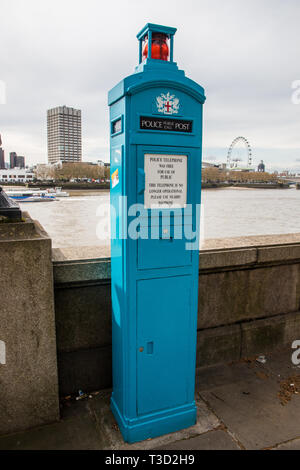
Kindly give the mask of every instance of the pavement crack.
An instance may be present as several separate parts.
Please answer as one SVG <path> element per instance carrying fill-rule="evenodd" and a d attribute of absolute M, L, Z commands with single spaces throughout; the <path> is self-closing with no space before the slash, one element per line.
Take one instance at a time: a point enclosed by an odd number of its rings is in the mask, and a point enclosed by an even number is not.
<path fill-rule="evenodd" d="M 283 445 L 292 443 L 300 440 L 300 436 L 293 438 L 286 441 L 283 441 L 278 443 L 274 446 L 268 447 L 263 448 L 262 450 L 275 450 L 279 448 L 279 447 Z"/>
<path fill-rule="evenodd" d="M 216 393 L 210 392 L 212 396 L 213 396 L 217 399 L 223 402 L 224 404 L 225 402 L 225 400 L 224 400 L 215 394 Z"/>
<path fill-rule="evenodd" d="M 225 431 L 237 445 L 241 450 L 246 450 L 245 446 L 239 440 L 232 431 L 229 430 L 229 429 L 224 422 L 220 417 L 210 405 L 210 403 L 202 396 L 200 392 L 198 392 L 199 397 L 202 399 L 210 411 L 216 416 L 220 423 L 219 428 Z M 210 392 L 216 399 L 220 400 L 225 403 L 225 401 L 216 395 L 212 392 Z"/>

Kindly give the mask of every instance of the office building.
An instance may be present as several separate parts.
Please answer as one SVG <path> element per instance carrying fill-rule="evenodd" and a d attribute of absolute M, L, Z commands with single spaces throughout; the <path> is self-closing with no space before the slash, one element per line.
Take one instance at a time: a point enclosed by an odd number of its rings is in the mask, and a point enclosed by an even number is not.
<path fill-rule="evenodd" d="M 81 162 L 82 158 L 82 146 L 81 123 L 81 111 L 67 106 L 60 106 L 47 111 L 47 122 L 48 144 L 48 162 L 52 164 L 60 161 L 65 163 L 72 162 Z"/>
<path fill-rule="evenodd" d="M 5 169 L 5 156 L 4 151 L 0 146 L 0 169 Z"/>
<path fill-rule="evenodd" d="M 0 170 L 0 183 L 27 183 L 32 182 L 35 176 L 34 173 L 28 171 L 24 169 L 16 168 L 12 169 L 6 169 Z"/>
<path fill-rule="evenodd" d="M 23 156 L 17 156 L 17 163 L 16 161 L 17 165 L 16 164 L 17 168 L 25 168 L 25 157 Z"/>
<path fill-rule="evenodd" d="M 16 152 L 10 152 L 10 167 L 11 169 L 16 168 L 25 168 L 25 157 L 23 156 L 18 156 Z"/>
<path fill-rule="evenodd" d="M 12 169 L 17 167 L 17 156 L 16 152 L 10 152 L 10 168 Z"/>

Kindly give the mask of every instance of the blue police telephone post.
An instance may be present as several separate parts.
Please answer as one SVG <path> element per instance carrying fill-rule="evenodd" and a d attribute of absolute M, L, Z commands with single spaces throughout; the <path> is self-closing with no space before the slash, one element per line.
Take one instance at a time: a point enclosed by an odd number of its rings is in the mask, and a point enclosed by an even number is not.
<path fill-rule="evenodd" d="M 113 368 L 113 389 L 111 407 L 125 441 L 134 442 L 180 430 L 196 423 L 196 408 L 194 399 L 195 379 L 198 290 L 198 265 L 199 251 L 202 131 L 202 109 L 205 98 L 203 88 L 185 76 L 173 59 L 173 38 L 177 29 L 148 23 L 137 36 L 139 43 L 139 63 L 134 73 L 124 79 L 109 92 L 111 165 L 111 248 Z"/>

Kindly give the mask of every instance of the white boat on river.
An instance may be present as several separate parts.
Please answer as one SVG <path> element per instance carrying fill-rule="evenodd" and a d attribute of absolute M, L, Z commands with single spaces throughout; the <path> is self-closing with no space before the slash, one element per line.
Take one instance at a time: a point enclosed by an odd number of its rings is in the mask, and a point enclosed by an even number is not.
<path fill-rule="evenodd" d="M 51 194 L 47 191 L 41 190 L 30 190 L 24 189 L 26 190 L 9 190 L 5 191 L 8 197 L 18 202 L 49 202 L 57 200 L 55 194 L 56 193 Z"/>
<path fill-rule="evenodd" d="M 47 189 L 48 193 L 57 197 L 69 197 L 69 193 L 65 191 L 64 190 L 63 192 L 61 187 L 54 187 L 56 188 L 51 188 Z"/>

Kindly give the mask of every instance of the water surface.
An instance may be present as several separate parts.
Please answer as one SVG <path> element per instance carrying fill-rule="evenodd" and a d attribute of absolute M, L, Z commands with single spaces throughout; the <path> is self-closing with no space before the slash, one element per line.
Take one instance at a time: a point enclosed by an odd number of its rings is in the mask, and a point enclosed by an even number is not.
<path fill-rule="evenodd" d="M 202 210 L 204 234 L 204 239 L 276 234 L 300 233 L 300 191 L 294 188 L 288 189 L 258 189 L 227 188 L 202 190 Z M 109 222 L 109 192 L 104 192 L 99 195 L 62 198 L 56 202 L 26 203 L 21 204 L 21 209 L 29 212 L 31 217 L 38 220 L 52 238 L 54 247 L 110 245 Z M 104 238 L 99 240 L 97 232 Z"/>

